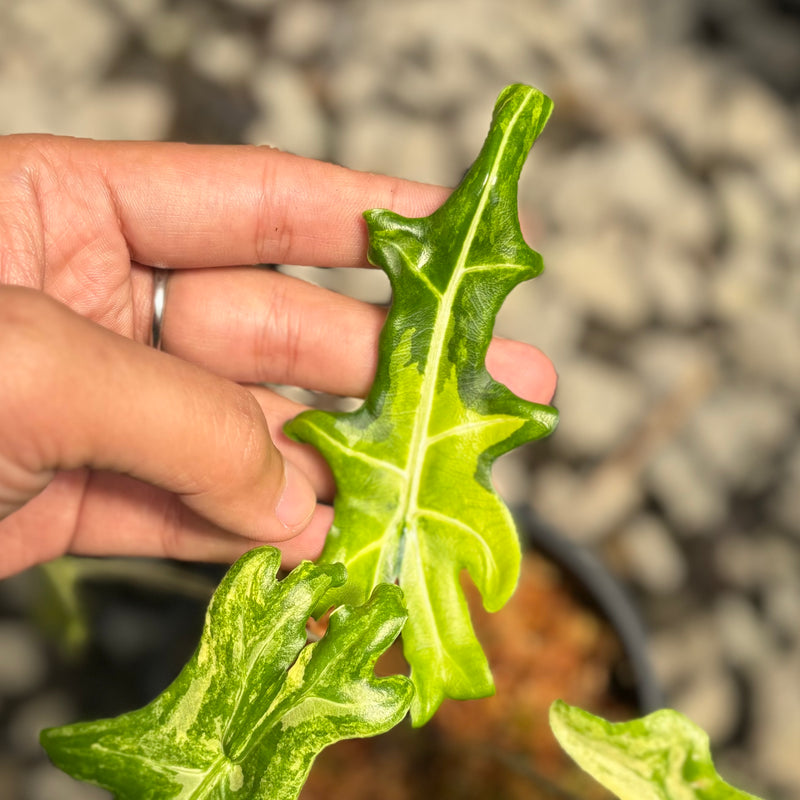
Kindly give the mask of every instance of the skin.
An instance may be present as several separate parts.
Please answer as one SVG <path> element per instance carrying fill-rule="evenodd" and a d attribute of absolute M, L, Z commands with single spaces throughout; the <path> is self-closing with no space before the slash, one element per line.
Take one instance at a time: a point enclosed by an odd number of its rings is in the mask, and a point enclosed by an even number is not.
<path fill-rule="evenodd" d="M 314 449 L 287 440 L 281 426 L 304 407 L 255 384 L 280 383 L 347 396 L 364 396 L 373 379 L 383 310 L 274 272 L 242 265 L 288 263 L 332 267 L 367 267 L 364 209 L 382 206 L 408 216 L 426 216 L 446 199 L 447 189 L 351 170 L 266 148 L 101 142 L 35 135 L 0 137 L 0 578 L 64 554 L 139 555 L 225 562 L 262 543 L 281 547 L 287 567 L 319 554 L 332 518 L 333 479 Z M 548 403 L 555 389 L 555 372 L 544 354 L 529 345 L 496 338 L 486 359 L 490 373 L 525 399 Z M 152 317 L 153 268 L 170 268 L 161 353 L 147 345 Z"/>

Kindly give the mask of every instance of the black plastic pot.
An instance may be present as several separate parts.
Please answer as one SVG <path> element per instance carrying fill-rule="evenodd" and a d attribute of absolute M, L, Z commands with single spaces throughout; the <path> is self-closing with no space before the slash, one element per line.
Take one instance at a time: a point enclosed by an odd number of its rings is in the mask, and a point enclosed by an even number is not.
<path fill-rule="evenodd" d="M 513 513 L 524 545 L 540 553 L 555 564 L 572 579 L 578 588 L 612 627 L 620 641 L 630 673 L 631 690 L 634 696 L 638 710 L 643 715 L 664 707 L 665 699 L 650 658 L 647 631 L 641 619 L 636 605 L 618 580 L 591 550 L 573 541 L 550 526 L 526 507 L 514 509 Z"/>

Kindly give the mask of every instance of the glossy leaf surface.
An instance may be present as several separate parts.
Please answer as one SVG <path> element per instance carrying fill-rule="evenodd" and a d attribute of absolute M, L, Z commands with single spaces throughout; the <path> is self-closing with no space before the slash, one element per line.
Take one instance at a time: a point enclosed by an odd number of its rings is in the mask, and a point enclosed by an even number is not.
<path fill-rule="evenodd" d="M 560 744 L 579 765 L 622 800 L 759 800 L 755 796 L 736 789 L 722 780 L 713 766 L 707 734 L 676 710 L 662 710 L 629 722 L 613 723 L 557 700 L 551 707 L 550 718 L 551 727 Z"/>
<path fill-rule="evenodd" d="M 487 610 L 498 610 L 513 593 L 519 574 L 520 548 L 512 518 L 491 484 L 491 463 L 504 452 L 552 432 L 557 418 L 554 409 L 524 401 L 489 376 L 484 364 L 496 314 L 511 288 L 541 272 L 541 257 L 526 245 L 519 228 L 516 185 L 529 150 L 548 118 L 552 103 L 541 91 L 517 84 L 500 94 L 484 147 L 463 181 L 442 207 L 426 218 L 406 218 L 382 209 L 367 212 L 370 260 L 389 274 L 394 300 L 380 340 L 377 376 L 367 399 L 357 411 L 345 413 L 308 411 L 286 425 L 290 437 L 316 445 L 330 464 L 338 486 L 334 522 L 322 560 L 347 564 L 348 586 L 326 598 L 362 602 L 377 584 L 397 582 L 403 588 L 410 615 L 402 637 L 416 692 L 412 710 L 414 724 L 424 724 L 445 697 L 468 698 L 490 695 L 494 688 L 486 658 L 474 634 L 459 578 L 465 568 L 479 589 Z"/>
<path fill-rule="evenodd" d="M 400 590 L 393 586 L 380 586 L 365 605 L 355 608 L 342 606 L 332 614 L 327 634 L 318 642 L 306 646 L 306 624 L 310 611 L 331 586 L 344 582 L 344 568 L 340 564 L 319 566 L 304 562 L 281 582 L 275 579 L 281 556 L 274 548 L 262 548 L 246 554 L 228 572 L 211 601 L 199 647 L 175 681 L 154 701 L 142 709 L 114 718 L 44 730 L 41 741 L 55 764 L 75 777 L 107 788 L 118 798 L 236 798 L 282 800 L 297 797 L 315 756 L 327 745 L 344 738 L 370 736 L 386 731 L 406 715 L 413 690 L 407 677 L 375 678 L 373 663 L 397 636 L 406 616 Z"/>

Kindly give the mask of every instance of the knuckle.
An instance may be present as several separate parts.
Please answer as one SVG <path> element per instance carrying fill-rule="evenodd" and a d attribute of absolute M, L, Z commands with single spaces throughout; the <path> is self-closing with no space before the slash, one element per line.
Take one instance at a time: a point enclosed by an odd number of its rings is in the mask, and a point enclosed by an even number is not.
<path fill-rule="evenodd" d="M 61 366 L 60 347 L 66 325 L 65 315 L 59 304 L 40 291 L 20 286 L 1 286 L 0 291 L 0 363 L 6 375 L 12 375 L 14 387 L 18 392 L 47 378 Z"/>
<path fill-rule="evenodd" d="M 265 417 L 254 395 L 243 387 L 235 386 L 232 408 L 232 419 L 234 430 L 230 440 L 239 453 L 243 479 L 248 483 L 262 481 L 265 473 L 271 473 L 279 459 L 277 452 L 271 439 Z"/>
<path fill-rule="evenodd" d="M 255 366 L 255 373 L 263 381 L 277 381 L 289 384 L 295 384 L 295 370 L 298 363 L 304 336 L 302 315 L 298 313 L 297 305 L 293 300 L 289 280 L 272 280 L 268 301 L 253 328 L 252 351 L 251 361 Z"/>
<path fill-rule="evenodd" d="M 260 263 L 283 263 L 289 260 L 291 244 L 293 238 L 292 217 L 285 196 L 282 179 L 279 173 L 279 161 L 269 156 L 274 148 L 264 147 L 263 171 L 260 184 L 261 188 L 258 203 L 257 223 L 254 233 L 254 252 Z"/>
<path fill-rule="evenodd" d="M 66 316 L 59 305 L 41 292 L 23 287 L 0 286 L 0 373 L 3 377 L 3 400 L 0 404 L 0 428 L 2 432 L 2 451 L 34 472 L 53 459 L 52 445 L 43 434 L 45 427 L 43 417 L 52 406 L 48 401 L 53 397 L 62 383 L 65 371 L 69 369 L 69 360 L 63 355 L 61 343 L 66 339 L 64 328 Z"/>

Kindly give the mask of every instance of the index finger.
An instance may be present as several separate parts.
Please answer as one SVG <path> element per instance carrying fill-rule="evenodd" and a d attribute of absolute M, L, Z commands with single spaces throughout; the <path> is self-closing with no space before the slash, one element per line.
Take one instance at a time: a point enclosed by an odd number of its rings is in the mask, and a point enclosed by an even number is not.
<path fill-rule="evenodd" d="M 293 155 L 267 147 L 82 141 L 73 155 L 100 169 L 108 185 L 132 258 L 143 264 L 174 267 L 280 263 L 338 267 L 366 265 L 367 235 L 362 213 L 369 208 L 388 208 L 407 216 L 424 216 L 434 211 L 446 198 L 450 190 L 376 174 L 358 172 L 336 165 Z"/>

